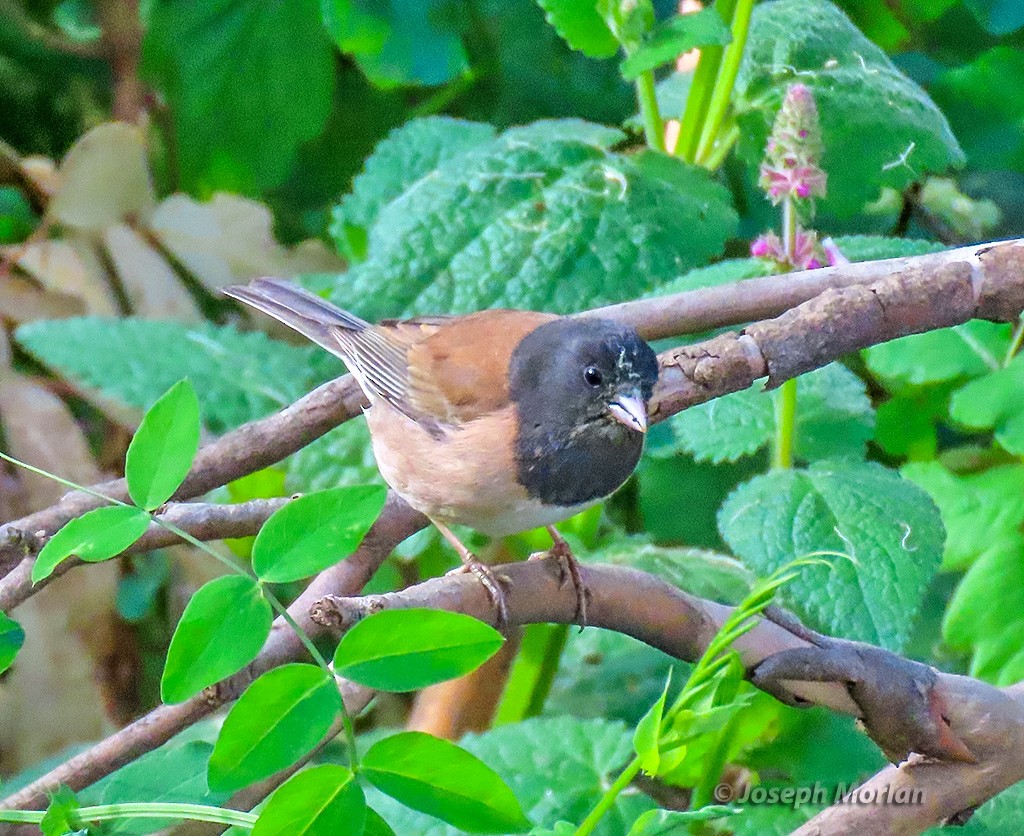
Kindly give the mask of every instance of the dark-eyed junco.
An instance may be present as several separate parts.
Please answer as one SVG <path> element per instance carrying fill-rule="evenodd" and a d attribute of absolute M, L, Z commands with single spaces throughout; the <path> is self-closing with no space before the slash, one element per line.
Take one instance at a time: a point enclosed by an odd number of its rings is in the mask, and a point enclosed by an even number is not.
<path fill-rule="evenodd" d="M 450 524 L 463 524 L 488 535 L 503 536 L 546 525 L 577 589 L 580 619 L 585 621 L 585 597 L 575 560 L 553 525 L 608 497 L 628 479 L 641 456 L 647 424 L 647 405 L 659 373 L 655 352 L 630 328 L 607 320 L 559 317 L 551 314 L 511 310 L 491 310 L 460 316 L 424 317 L 372 325 L 289 283 L 260 278 L 248 285 L 228 288 L 223 292 L 283 322 L 342 359 L 358 381 L 372 407 L 365 411 L 375 456 L 384 480 L 413 507 L 425 514 L 456 549 L 465 565 L 482 579 L 504 620 L 504 596 L 494 577 L 451 532 Z"/>

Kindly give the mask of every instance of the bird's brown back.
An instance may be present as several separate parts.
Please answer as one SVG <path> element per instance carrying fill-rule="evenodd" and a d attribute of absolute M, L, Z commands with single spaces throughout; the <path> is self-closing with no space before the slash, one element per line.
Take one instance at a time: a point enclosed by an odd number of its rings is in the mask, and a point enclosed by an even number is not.
<path fill-rule="evenodd" d="M 558 316 L 546 313 L 500 310 L 490 310 L 449 319 L 413 320 L 383 324 L 377 327 L 389 330 L 397 339 L 406 343 L 409 374 L 408 399 L 414 410 L 443 423 L 465 422 L 506 407 L 509 403 L 508 374 L 511 357 L 517 346 L 528 333 Z"/>

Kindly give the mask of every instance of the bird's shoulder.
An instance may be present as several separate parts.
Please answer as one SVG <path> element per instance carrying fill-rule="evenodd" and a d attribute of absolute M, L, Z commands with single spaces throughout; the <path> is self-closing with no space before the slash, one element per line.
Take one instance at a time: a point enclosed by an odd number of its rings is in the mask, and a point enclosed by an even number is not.
<path fill-rule="evenodd" d="M 454 424 L 469 421 L 504 408 L 510 403 L 508 381 L 509 364 L 515 349 L 526 336 L 542 324 L 558 318 L 555 314 L 513 310 L 489 310 L 461 316 L 445 317 L 420 317 L 407 320 L 382 322 L 379 327 L 405 346 L 408 366 L 408 401 L 415 410 L 440 422 Z"/>

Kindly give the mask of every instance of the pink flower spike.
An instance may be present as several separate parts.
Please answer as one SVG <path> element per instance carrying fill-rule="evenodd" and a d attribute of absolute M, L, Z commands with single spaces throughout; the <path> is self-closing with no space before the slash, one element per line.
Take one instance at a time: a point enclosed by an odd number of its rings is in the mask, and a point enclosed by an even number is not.
<path fill-rule="evenodd" d="M 766 236 L 760 236 L 752 242 L 750 249 L 751 255 L 755 257 L 767 257 L 770 255 L 771 249 L 769 242 Z"/>

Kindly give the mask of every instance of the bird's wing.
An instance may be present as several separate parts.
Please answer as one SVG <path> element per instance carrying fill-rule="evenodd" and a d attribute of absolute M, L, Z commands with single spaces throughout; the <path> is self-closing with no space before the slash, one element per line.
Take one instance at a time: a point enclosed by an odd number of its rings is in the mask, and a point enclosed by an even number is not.
<path fill-rule="evenodd" d="M 408 350 L 408 398 L 418 411 L 432 416 L 440 422 L 451 424 L 462 423 L 503 408 L 509 404 L 508 372 L 512 354 L 525 336 L 540 325 L 557 317 L 551 314 L 508 310 L 489 310 L 436 322 L 429 326 L 433 331 L 423 338 L 410 342 Z M 413 320 L 390 325 L 398 332 L 417 326 Z"/>
<path fill-rule="evenodd" d="M 456 425 L 502 408 L 509 404 L 508 383 L 509 361 L 517 345 L 531 330 L 556 317 L 550 314 L 496 309 L 458 317 L 432 316 L 400 320 L 387 320 L 377 327 L 292 284 L 274 279 L 256 279 L 248 285 L 225 288 L 224 293 L 272 316 L 342 359 L 371 401 L 382 400 L 432 431 Z"/>

